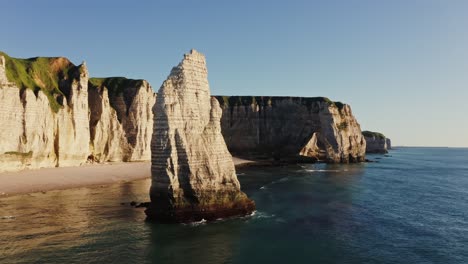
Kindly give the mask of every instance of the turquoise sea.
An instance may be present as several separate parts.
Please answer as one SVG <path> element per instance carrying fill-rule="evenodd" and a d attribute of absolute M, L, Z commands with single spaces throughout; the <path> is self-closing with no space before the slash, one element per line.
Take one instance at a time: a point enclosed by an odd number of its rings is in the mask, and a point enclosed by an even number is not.
<path fill-rule="evenodd" d="M 131 201 L 148 201 L 149 180 L 117 184 L 105 187 L 85 188 L 0 198 L 0 263 L 233 263 L 468 263 L 468 149 L 438 148 L 398 148 L 390 152 L 388 156 L 374 155 L 368 157 L 379 162 L 347 165 L 306 164 L 283 167 L 244 168 L 238 171 L 243 190 L 256 202 L 257 210 L 252 216 L 209 223 L 197 223 L 185 225 L 164 225 L 145 222 L 144 210 L 127 205 Z"/>

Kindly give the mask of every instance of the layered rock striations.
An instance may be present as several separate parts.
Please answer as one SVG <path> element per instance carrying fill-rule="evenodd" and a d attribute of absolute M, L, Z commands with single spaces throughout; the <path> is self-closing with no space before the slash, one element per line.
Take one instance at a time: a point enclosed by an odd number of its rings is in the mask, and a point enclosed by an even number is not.
<path fill-rule="evenodd" d="M 237 179 L 232 159 L 222 136 L 220 122 L 222 111 L 217 100 L 210 95 L 205 58 L 202 54 L 192 50 L 182 61 L 178 66 L 173 68 L 169 76 L 160 88 L 154 110 L 155 114 L 155 124 L 151 148 L 152 152 L 152 183 L 150 191 L 151 204 L 146 211 L 148 219 L 163 222 L 187 222 L 204 220 L 214 220 L 219 218 L 250 214 L 254 209 L 254 204 L 240 189 L 240 185 Z"/>
<path fill-rule="evenodd" d="M 388 153 L 388 150 L 391 149 L 391 143 L 390 139 L 386 138 L 386 136 L 381 133 L 369 131 L 363 131 L 362 133 L 365 138 L 366 142 L 366 152 L 369 153 L 379 153 L 383 154 Z"/>
<path fill-rule="evenodd" d="M 150 160 L 151 156 L 151 148 L 150 143 L 153 130 L 153 116 L 152 109 L 155 102 L 156 96 L 148 82 L 144 80 L 133 80 L 120 77 L 115 77 L 111 78 L 91 78 L 89 91 L 90 121 L 90 130 L 92 159 L 99 162 L 108 161 L 133 161 Z"/>
<path fill-rule="evenodd" d="M 104 78 L 90 78 L 85 64 L 76 66 L 67 59 L 62 57 L 46 58 L 17 59 L 0 52 L 0 148 L 0 171 L 11 171 L 32 168 L 79 165 L 88 162 L 125 161 L 149 160 L 151 156 L 151 137 L 153 133 L 153 106 L 157 97 L 145 80 L 132 80 L 120 77 Z M 283 160 L 292 159 L 323 160 L 329 162 L 352 162 L 364 160 L 365 143 L 359 126 L 348 105 L 332 102 L 326 98 L 219 96 L 218 100 L 222 108 L 221 126 L 223 135 L 230 151 L 239 156 L 255 157 L 260 156 Z M 191 72 L 192 76 L 177 67 L 166 83 L 173 82 L 176 87 L 199 85 L 204 77 L 208 88 L 204 63 L 200 62 Z M 194 92 L 196 98 L 206 98 L 204 89 Z M 206 110 L 199 109 L 205 121 L 210 114 Z M 187 55 L 188 62 L 193 55 L 198 53 Z"/>
<path fill-rule="evenodd" d="M 85 162 L 88 156 L 89 132 L 88 105 L 88 72 L 85 64 L 76 66 L 64 58 L 45 58 L 17 59 L 11 58 L 0 52 L 0 128 L 0 171 L 10 171 L 31 168 L 78 165 Z"/>
<path fill-rule="evenodd" d="M 352 113 L 350 106 L 321 97 L 311 98 L 299 97 L 233 96 L 216 96 L 223 110 L 222 123 L 222 132 L 229 150 L 236 156 L 252 158 L 272 158 L 279 160 L 325 161 L 331 163 L 343 163 L 364 161 L 366 144 L 359 125 Z"/>
<path fill-rule="evenodd" d="M 13 171 L 28 168 L 76 166 L 87 162 L 90 158 L 94 161 L 150 160 L 150 143 L 153 116 L 151 109 L 155 100 L 155 96 L 147 82 L 142 81 L 137 85 L 124 87 L 122 91 L 109 96 L 107 87 L 90 84 L 88 70 L 84 63 L 76 67 L 67 59 L 62 57 L 46 58 L 17 59 L 0 52 L 0 127 L 0 171 Z M 127 103 L 121 109 L 112 101 L 120 99 Z"/>

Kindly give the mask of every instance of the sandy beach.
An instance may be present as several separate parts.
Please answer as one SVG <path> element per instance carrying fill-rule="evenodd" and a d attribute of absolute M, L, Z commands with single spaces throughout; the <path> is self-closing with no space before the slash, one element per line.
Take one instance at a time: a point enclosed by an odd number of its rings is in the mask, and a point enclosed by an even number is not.
<path fill-rule="evenodd" d="M 0 173 L 0 197 L 21 194 L 82 187 L 97 185 L 106 185 L 121 182 L 145 179 L 151 176 L 150 170 L 151 162 L 117 162 L 119 163 L 96 164 L 92 164 L 75 167 L 45 168 L 34 170 L 25 170 L 17 172 L 8 172 Z M 251 163 L 251 161 L 233 157 L 234 164 L 237 166 Z"/>

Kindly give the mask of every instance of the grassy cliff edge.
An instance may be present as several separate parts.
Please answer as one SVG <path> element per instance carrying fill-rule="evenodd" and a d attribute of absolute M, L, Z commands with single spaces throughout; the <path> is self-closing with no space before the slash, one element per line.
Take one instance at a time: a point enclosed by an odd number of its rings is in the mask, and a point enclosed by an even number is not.
<path fill-rule="evenodd" d="M 363 131 L 362 134 L 366 137 L 374 137 L 380 139 L 386 139 L 386 136 L 383 134 L 378 132 L 368 131 Z"/>
<path fill-rule="evenodd" d="M 274 105 L 278 102 L 286 100 L 290 100 L 295 102 L 299 102 L 309 108 L 315 103 L 320 102 L 325 102 L 336 107 L 341 110 L 345 104 L 338 102 L 334 102 L 326 97 L 305 97 L 283 96 L 214 96 L 219 102 L 222 107 L 230 107 L 242 105 L 258 104 L 263 106 Z"/>
<path fill-rule="evenodd" d="M 56 99 L 60 96 L 66 96 L 63 87 L 63 82 L 67 82 L 74 79 L 75 75 L 80 73 L 80 66 L 76 66 L 66 58 L 62 57 L 37 57 L 25 59 L 15 58 L 11 57 L 5 53 L 0 51 L 0 56 L 5 57 L 6 76 L 9 81 L 15 83 L 18 88 L 23 89 L 30 89 L 37 93 L 40 89 L 49 99 L 51 108 L 55 113 L 60 109 L 61 105 Z"/>

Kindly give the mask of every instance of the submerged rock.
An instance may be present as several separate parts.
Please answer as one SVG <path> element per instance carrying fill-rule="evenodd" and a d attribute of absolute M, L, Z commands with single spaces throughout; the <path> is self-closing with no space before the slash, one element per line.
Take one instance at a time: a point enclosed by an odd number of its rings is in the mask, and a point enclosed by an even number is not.
<path fill-rule="evenodd" d="M 252 213 L 256 205 L 240 189 L 240 185 L 235 173 L 233 161 L 222 136 L 220 122 L 222 111 L 217 100 L 210 97 L 205 56 L 193 49 L 182 61 L 178 66 L 173 68 L 168 78 L 160 88 L 154 109 L 155 117 L 155 123 L 151 146 L 152 154 L 152 185 L 150 191 L 151 203 L 146 212 L 148 219 L 161 222 L 188 222 L 246 215 Z"/>

